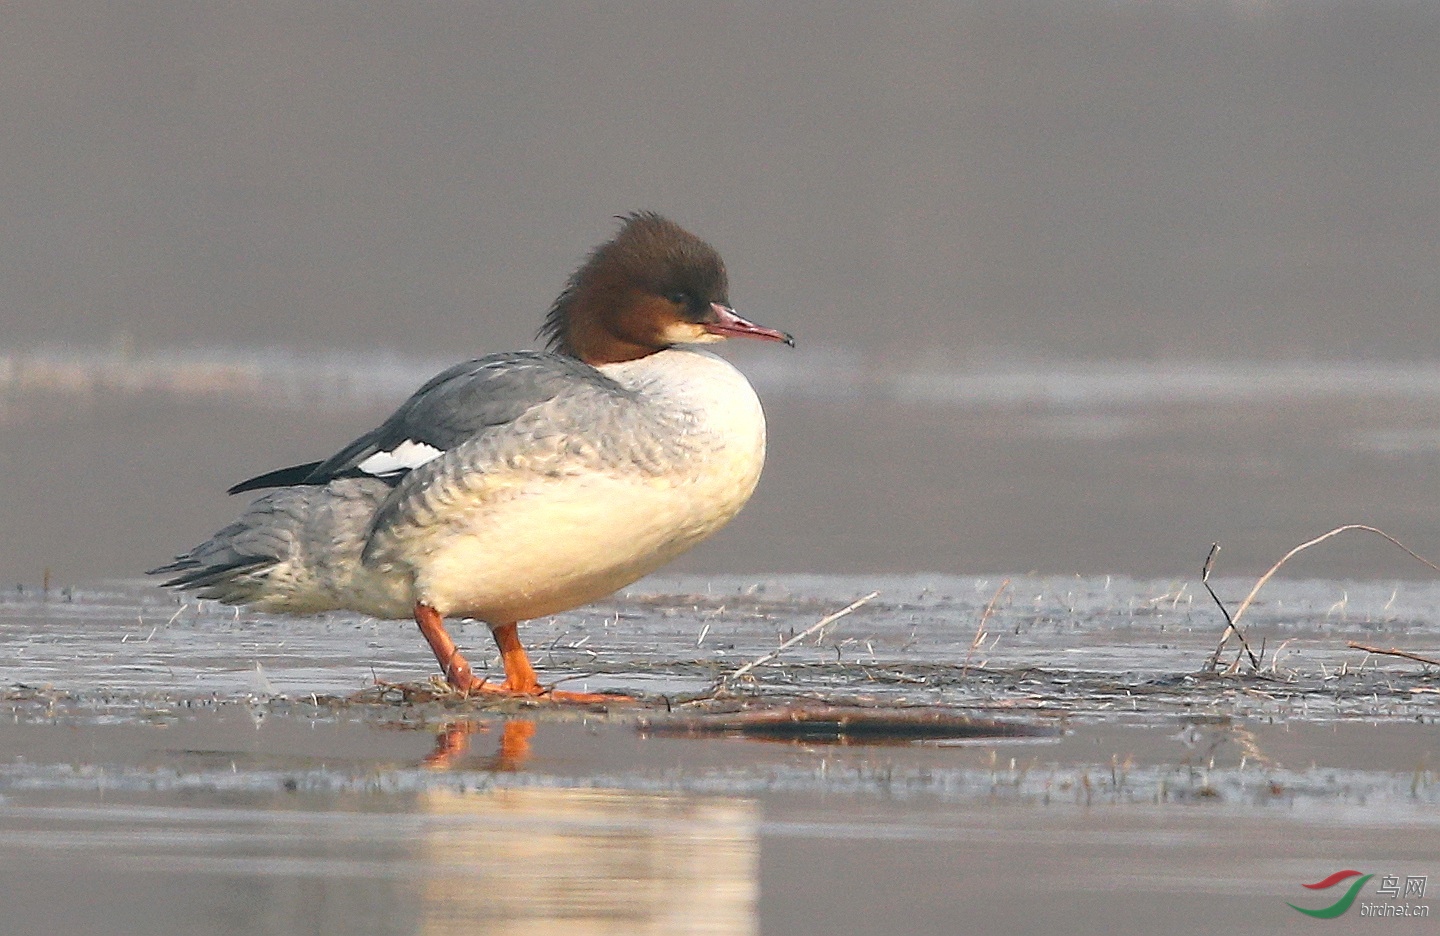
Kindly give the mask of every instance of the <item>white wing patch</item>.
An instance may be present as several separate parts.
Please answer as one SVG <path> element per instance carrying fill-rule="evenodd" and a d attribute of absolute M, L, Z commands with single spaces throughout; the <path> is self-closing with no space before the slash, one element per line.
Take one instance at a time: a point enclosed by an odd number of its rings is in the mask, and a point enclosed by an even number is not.
<path fill-rule="evenodd" d="M 388 477 L 417 468 L 441 455 L 442 451 L 425 443 L 407 439 L 390 451 L 377 452 L 366 458 L 356 466 L 359 471 L 377 477 Z"/>

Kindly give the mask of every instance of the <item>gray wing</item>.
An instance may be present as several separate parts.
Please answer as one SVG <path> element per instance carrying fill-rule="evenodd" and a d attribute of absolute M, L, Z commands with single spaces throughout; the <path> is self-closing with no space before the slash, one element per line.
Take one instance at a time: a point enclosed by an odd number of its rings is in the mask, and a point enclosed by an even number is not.
<path fill-rule="evenodd" d="M 344 477 L 378 477 L 397 485 L 411 470 L 493 429 L 516 422 L 528 412 L 578 388 L 609 397 L 629 398 L 632 393 L 590 366 L 572 358 L 548 352 L 511 352 L 491 355 L 456 365 L 428 381 L 379 427 L 359 437 L 325 461 L 272 471 L 235 486 L 230 493 L 284 485 L 320 485 Z"/>
<path fill-rule="evenodd" d="M 376 513 L 362 561 L 383 561 L 391 547 L 436 524 L 439 517 L 461 515 L 496 498 L 504 498 L 585 475 L 602 474 L 632 478 L 643 476 L 660 478 L 695 464 L 697 453 L 710 443 L 704 433 L 693 432 L 694 416 L 684 408 L 646 405 L 644 385 L 632 390 L 604 378 L 606 382 L 569 380 L 558 392 L 507 422 L 468 436 L 462 442 L 406 472 Z"/>

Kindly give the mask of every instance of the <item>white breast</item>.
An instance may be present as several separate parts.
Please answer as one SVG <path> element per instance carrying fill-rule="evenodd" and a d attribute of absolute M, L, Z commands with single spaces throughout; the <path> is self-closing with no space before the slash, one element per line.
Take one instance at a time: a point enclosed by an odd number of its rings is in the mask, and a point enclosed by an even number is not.
<path fill-rule="evenodd" d="M 765 455 L 765 423 L 759 400 L 742 374 L 722 358 L 694 349 L 670 349 L 636 361 L 604 366 L 600 370 L 638 395 L 633 405 L 657 418 L 635 421 L 643 427 L 624 439 L 586 438 L 583 443 L 625 451 L 646 450 L 645 461 L 616 459 L 610 467 L 597 469 L 592 458 L 568 470 L 551 459 L 541 471 L 523 461 L 489 466 L 468 493 L 449 497 L 424 523 L 394 531 L 372 560 L 378 571 L 406 575 L 413 583 L 414 596 L 447 615 L 464 615 L 499 624 L 551 614 L 600 598 L 652 571 L 720 528 L 744 506 L 758 481 Z"/>

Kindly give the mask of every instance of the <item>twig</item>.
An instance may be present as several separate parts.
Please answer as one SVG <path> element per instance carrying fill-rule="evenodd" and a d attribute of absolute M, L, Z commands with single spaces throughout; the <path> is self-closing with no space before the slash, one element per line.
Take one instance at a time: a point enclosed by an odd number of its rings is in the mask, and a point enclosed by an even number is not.
<path fill-rule="evenodd" d="M 1214 561 L 1220 549 L 1219 543 L 1213 543 L 1202 568 L 1202 582 L 1227 621 L 1227 628 L 1223 631 L 1218 645 L 1207 664 L 1208 670 L 1213 671 L 1217 668 L 1220 655 L 1232 632 L 1238 637 L 1245 651 L 1249 655 L 1253 668 L 1258 671 L 1259 664 L 1254 653 L 1250 650 L 1243 634 L 1235 625 L 1235 620 L 1208 582 Z"/>
<path fill-rule="evenodd" d="M 819 630 L 854 611 L 879 595 L 878 590 L 855 601 L 843 609 L 825 617 L 802 632 L 788 639 L 772 651 L 741 666 L 731 673 L 719 678 L 712 688 L 712 692 L 718 691 L 728 683 L 737 679 L 755 668 L 776 658 L 787 649 Z"/>
<path fill-rule="evenodd" d="M 1006 578 L 1002 582 L 983 611 L 977 627 L 976 634 L 967 652 L 961 674 L 962 680 L 967 675 L 971 658 L 975 650 L 982 642 L 985 636 L 985 624 L 993 612 L 996 604 L 1005 590 L 1010 586 L 1010 579 Z"/>
<path fill-rule="evenodd" d="M 1435 666 L 1440 668 L 1440 660 L 1425 657 L 1421 655 L 1395 648 L 1385 649 L 1370 646 L 1353 641 L 1347 641 L 1348 647 L 1365 651 L 1372 654 L 1396 656 Z"/>

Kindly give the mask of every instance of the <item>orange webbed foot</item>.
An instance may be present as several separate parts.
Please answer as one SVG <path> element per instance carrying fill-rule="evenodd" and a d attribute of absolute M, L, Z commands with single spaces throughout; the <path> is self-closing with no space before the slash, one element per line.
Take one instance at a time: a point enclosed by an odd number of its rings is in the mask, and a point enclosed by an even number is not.
<path fill-rule="evenodd" d="M 543 686 L 537 682 L 530 685 L 517 687 L 510 684 L 508 679 L 502 682 L 491 682 L 475 677 L 467 688 L 455 687 L 465 695 L 506 697 L 518 699 L 530 699 L 565 704 L 586 704 L 631 703 L 636 701 L 632 696 L 615 693 L 596 693 L 569 691 Z"/>
<path fill-rule="evenodd" d="M 486 695 L 519 698 L 531 698 L 569 704 L 596 704 L 634 702 L 633 697 L 617 694 L 575 692 L 542 687 L 520 641 L 516 623 L 492 626 L 492 632 L 500 651 L 505 678 L 502 682 L 493 682 L 475 674 L 445 629 L 442 616 L 434 607 L 418 602 L 414 609 L 415 619 L 441 666 L 448 684 L 465 697 Z"/>

